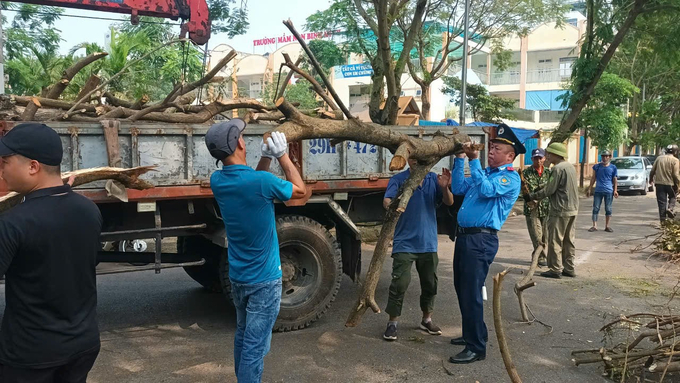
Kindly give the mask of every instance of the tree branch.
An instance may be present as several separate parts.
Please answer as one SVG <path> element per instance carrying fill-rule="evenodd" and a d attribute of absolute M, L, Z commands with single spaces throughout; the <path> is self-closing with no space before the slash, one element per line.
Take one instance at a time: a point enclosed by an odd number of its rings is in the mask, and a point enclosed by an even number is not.
<path fill-rule="evenodd" d="M 278 93 L 275 97 L 274 102 L 278 99 L 284 96 L 285 90 L 289 82 L 291 81 L 294 71 L 290 70 L 287 74 L 280 88 Z M 302 56 L 299 56 L 295 63 L 294 64 L 295 67 L 298 67 L 302 61 Z"/>
<path fill-rule="evenodd" d="M 312 86 L 317 94 L 328 104 L 331 109 L 335 111 L 339 111 L 338 107 L 335 103 L 326 93 L 323 88 L 313 77 L 296 66 L 292 61 L 290 57 L 287 53 L 283 52 L 283 56 L 285 61 L 285 65 L 293 72 L 297 73 L 301 76 L 305 78 Z"/>
<path fill-rule="evenodd" d="M 72 66 L 64 71 L 60 80 L 50 88 L 45 97 L 51 99 L 58 99 L 76 74 L 85 67 L 95 61 L 109 55 L 105 52 L 96 52 L 80 60 Z M 22 116 L 22 120 L 29 121 L 33 119 L 39 106 L 38 104 L 32 103 L 26 107 Z"/>
<path fill-rule="evenodd" d="M 310 60 L 311 63 L 326 86 L 327 89 L 335 101 L 337 105 L 348 119 L 352 119 L 354 118 L 344 104 L 327 78 L 321 66 L 312 52 L 296 30 L 291 20 L 290 19 L 282 23 L 291 31 L 291 33 L 295 36 Z"/>

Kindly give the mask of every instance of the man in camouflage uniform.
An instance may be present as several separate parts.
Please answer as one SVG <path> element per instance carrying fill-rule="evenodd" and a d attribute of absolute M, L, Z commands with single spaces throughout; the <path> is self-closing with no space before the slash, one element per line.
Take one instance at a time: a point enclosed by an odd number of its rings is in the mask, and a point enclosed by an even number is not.
<path fill-rule="evenodd" d="M 545 244 L 543 236 L 545 229 L 546 220 L 549 210 L 549 201 L 547 198 L 540 201 L 525 202 L 524 207 L 524 213 L 526 220 L 527 226 L 534 250 L 535 250 L 540 243 Z M 537 148 L 532 151 L 532 166 L 524 169 L 523 174 L 524 181 L 528 187 L 529 193 L 533 193 L 547 184 L 550 174 L 550 170 L 544 167 L 545 155 L 544 149 Z M 538 257 L 538 266 L 547 266 L 546 251 L 545 247 Z"/>

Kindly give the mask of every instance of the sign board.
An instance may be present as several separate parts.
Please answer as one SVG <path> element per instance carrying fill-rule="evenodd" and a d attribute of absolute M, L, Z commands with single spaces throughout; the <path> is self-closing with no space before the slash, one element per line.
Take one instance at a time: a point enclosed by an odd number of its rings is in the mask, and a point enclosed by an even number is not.
<path fill-rule="evenodd" d="M 278 37 L 267 37 L 253 40 L 253 47 L 262 46 L 295 42 L 298 39 L 292 35 L 287 35 L 285 34 Z M 332 37 L 334 32 L 332 31 L 326 31 L 324 32 L 301 33 L 300 36 L 303 40 L 310 40 L 326 38 Z"/>
<path fill-rule="evenodd" d="M 349 65 L 335 66 L 334 71 L 335 78 L 345 78 L 360 77 L 371 76 L 373 73 L 371 66 L 367 64 L 353 64 Z"/>

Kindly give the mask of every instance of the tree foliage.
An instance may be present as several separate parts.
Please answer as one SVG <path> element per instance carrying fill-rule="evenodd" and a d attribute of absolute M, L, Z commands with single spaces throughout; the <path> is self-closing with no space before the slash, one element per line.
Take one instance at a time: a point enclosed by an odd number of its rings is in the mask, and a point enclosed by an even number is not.
<path fill-rule="evenodd" d="M 578 124 L 587 130 L 594 146 L 601 148 L 615 148 L 627 141 L 627 132 L 628 128 L 626 115 L 623 109 L 627 100 L 640 91 L 630 81 L 614 74 L 605 72 L 598 83 L 588 104 L 581 114 Z"/>
<path fill-rule="evenodd" d="M 299 103 L 299 109 L 306 110 L 314 109 L 318 107 L 319 103 L 316 97 L 316 94 L 309 83 L 303 79 L 298 79 L 294 84 L 290 84 L 285 88 L 284 96 L 290 103 Z M 262 97 L 263 101 L 268 104 L 271 104 L 275 97 L 277 90 L 277 82 L 280 89 L 283 84 L 280 83 L 278 74 L 276 74 L 272 83 L 266 85 L 263 90 Z M 284 81 L 282 77 L 281 82 Z"/>
<path fill-rule="evenodd" d="M 483 85 L 468 84 L 466 88 L 466 103 L 470 107 L 474 120 L 485 122 L 496 123 L 502 122 L 502 119 L 510 119 L 513 115 L 508 111 L 515 106 L 515 101 L 513 100 L 490 95 L 487 90 Z M 444 85 L 442 92 L 454 98 L 456 102 L 460 105 L 460 94 L 462 87 L 462 82 L 458 77 L 443 76 Z"/>

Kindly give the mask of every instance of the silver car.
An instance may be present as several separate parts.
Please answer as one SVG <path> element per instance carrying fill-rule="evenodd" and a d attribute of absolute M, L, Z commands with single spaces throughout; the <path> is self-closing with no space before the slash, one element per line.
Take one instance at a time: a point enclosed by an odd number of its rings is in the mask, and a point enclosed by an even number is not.
<path fill-rule="evenodd" d="M 614 158 L 611 163 L 617 167 L 618 175 L 617 182 L 618 184 L 618 192 L 627 191 L 639 191 L 641 195 L 646 195 L 648 191 L 653 191 L 653 187 L 650 183 L 650 174 L 652 167 L 652 165 L 646 157 L 632 156 Z"/>

